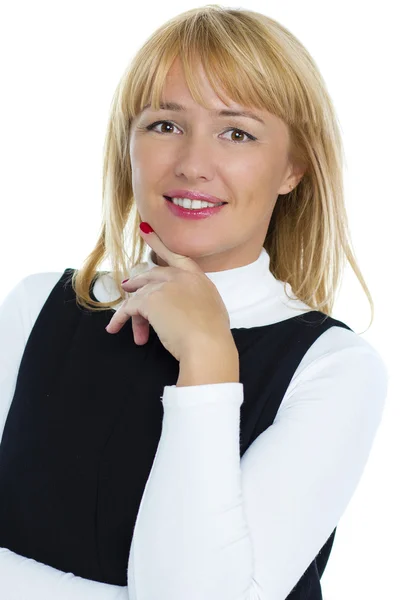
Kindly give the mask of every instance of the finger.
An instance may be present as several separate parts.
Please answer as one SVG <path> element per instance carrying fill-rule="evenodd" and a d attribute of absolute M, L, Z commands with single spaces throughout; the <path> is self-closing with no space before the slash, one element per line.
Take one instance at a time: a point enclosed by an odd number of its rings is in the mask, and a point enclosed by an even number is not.
<path fill-rule="evenodd" d="M 115 313 L 106 327 L 106 331 L 109 333 L 117 333 L 128 320 L 132 318 L 132 323 L 136 329 L 136 325 L 142 332 L 144 326 L 148 321 L 145 316 L 140 314 L 137 307 L 135 309 L 131 302 L 128 307 L 129 300 L 133 300 L 128 298 L 123 303 L 118 309 Z M 138 334 L 141 336 L 141 333 Z"/>
<path fill-rule="evenodd" d="M 127 303 L 129 299 L 125 299 L 124 301 L 114 314 L 105 329 L 109 333 L 116 333 L 131 316 L 124 310 Z"/>
<path fill-rule="evenodd" d="M 148 342 L 149 336 L 149 322 L 146 320 L 143 322 L 138 323 L 133 317 L 132 319 L 132 329 L 134 341 L 137 345 L 143 345 Z"/>
<path fill-rule="evenodd" d="M 154 252 L 164 260 L 171 266 L 195 272 L 203 272 L 195 261 L 189 257 L 172 252 L 161 240 L 154 230 L 149 233 L 145 233 L 140 226 L 139 231 L 141 236 L 154 251 Z"/>
<path fill-rule="evenodd" d="M 169 267 L 154 267 L 147 272 L 142 274 L 137 275 L 128 279 L 128 280 L 121 284 L 122 288 L 129 293 L 133 293 L 145 285 L 151 282 L 159 282 L 171 280 L 173 278 L 174 274 L 173 268 Z"/>

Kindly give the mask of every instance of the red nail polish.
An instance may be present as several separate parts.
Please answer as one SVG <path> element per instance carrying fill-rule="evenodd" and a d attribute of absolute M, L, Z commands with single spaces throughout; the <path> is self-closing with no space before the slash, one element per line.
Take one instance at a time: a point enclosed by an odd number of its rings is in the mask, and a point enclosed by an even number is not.
<path fill-rule="evenodd" d="M 130 279 L 126 279 L 121 282 L 124 283 L 128 281 Z"/>
<path fill-rule="evenodd" d="M 147 223 L 145 222 L 141 222 L 140 224 L 140 228 L 143 232 L 147 234 L 152 232 L 154 231 L 151 226 Z"/>

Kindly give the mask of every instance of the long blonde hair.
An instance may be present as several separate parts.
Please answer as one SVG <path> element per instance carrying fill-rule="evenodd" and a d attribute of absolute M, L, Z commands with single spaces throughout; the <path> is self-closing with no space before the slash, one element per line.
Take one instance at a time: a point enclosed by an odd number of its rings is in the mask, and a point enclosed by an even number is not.
<path fill-rule="evenodd" d="M 137 231 L 141 220 L 133 194 L 129 146 L 130 124 L 148 102 L 158 111 L 163 87 L 168 72 L 176 57 L 180 58 L 186 81 L 194 100 L 206 108 L 194 67 L 199 57 L 212 88 L 220 98 L 222 93 L 237 103 L 267 110 L 282 119 L 288 125 L 291 141 L 290 158 L 304 167 L 304 176 L 292 191 L 278 197 L 263 246 L 270 256 L 270 270 L 277 279 L 289 283 L 295 296 L 312 308 L 330 316 L 343 272 L 345 255 L 370 301 L 373 322 L 374 307 L 372 298 L 353 254 L 344 200 L 343 179 L 343 146 L 337 116 L 321 74 L 309 53 L 293 34 L 275 20 L 254 11 L 207 5 L 184 12 L 171 19 L 153 33 L 135 55 L 119 82 L 113 98 L 104 147 L 102 222 L 97 243 L 85 260 L 81 269 L 74 270 L 72 281 L 78 304 L 91 311 L 110 309 L 126 297 L 120 281 L 128 277 L 132 267 L 144 261 L 147 245 Z M 111 262 L 113 279 L 121 297 L 109 302 L 94 302 L 90 296 L 90 287 L 101 273 L 97 268 L 108 256 Z"/>

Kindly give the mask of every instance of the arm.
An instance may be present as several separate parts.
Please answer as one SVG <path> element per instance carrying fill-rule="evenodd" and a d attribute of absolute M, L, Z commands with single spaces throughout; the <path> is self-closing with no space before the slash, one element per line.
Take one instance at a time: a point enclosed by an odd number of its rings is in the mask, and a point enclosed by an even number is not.
<path fill-rule="evenodd" d="M 134 600 L 133 596 L 129 598 L 127 587 L 123 587 L 100 583 L 75 576 L 71 573 L 66 573 L 30 559 L 23 557 L 4 548 L 0 548 L 0 596 L 8 600 L 130 600 Z"/>
<path fill-rule="evenodd" d="M 191 385 L 190 378 L 185 381 L 187 387 L 166 386 L 163 395 L 164 416 L 161 438 L 141 503 L 132 540 L 128 571 L 128 582 L 140 600 L 219 600 L 226 597 L 247 600 L 282 599 L 288 595 L 331 534 L 345 510 L 360 480 L 381 418 L 387 389 L 387 371 L 378 354 L 366 347 L 326 348 L 323 334 L 313 345 L 320 344 L 321 354 L 298 377 L 281 407 L 273 424 L 254 441 L 240 461 L 239 444 L 240 407 L 243 401 L 243 386 L 237 382 Z M 204 354 L 197 361 L 198 368 L 204 364 Z"/>
<path fill-rule="evenodd" d="M 132 595 L 129 599 L 127 587 L 114 586 L 84 579 L 21 556 L 5 548 L 0 548 L 0 599 L 13 600 L 135 600 Z M 14 393 L 19 366 L 28 337 L 42 306 L 61 274 L 57 273 L 43 273 L 23 279 L 10 291 L 0 305 L 0 444 L 3 433 L 4 426 Z M 29 282 L 29 292 L 25 287 Z"/>

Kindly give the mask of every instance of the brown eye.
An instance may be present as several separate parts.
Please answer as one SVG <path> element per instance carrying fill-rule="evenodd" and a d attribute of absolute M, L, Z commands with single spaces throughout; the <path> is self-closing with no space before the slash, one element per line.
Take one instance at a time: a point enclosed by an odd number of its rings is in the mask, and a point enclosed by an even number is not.
<path fill-rule="evenodd" d="M 234 134 L 237 135 L 241 136 L 245 135 L 243 131 L 242 133 L 240 130 L 230 130 L 228 131 L 233 131 L 237 132 Z M 242 141 L 240 140 L 236 140 L 238 139 L 234 140 L 235 141 Z"/>
<path fill-rule="evenodd" d="M 257 138 L 248 133 L 235 127 L 231 127 L 224 132 L 232 131 L 236 132 L 240 136 L 245 136 L 249 139 L 243 143 L 247 143 L 251 141 L 255 141 Z M 177 127 L 171 122 L 167 121 L 158 121 L 153 123 L 146 127 L 147 130 L 155 130 L 155 127 L 160 125 L 162 126 L 164 125 L 172 128 Z M 156 132 L 163 134 L 171 132 L 171 128 L 169 131 L 162 131 Z M 237 143 L 241 143 L 243 140 L 231 140 Z"/>
<path fill-rule="evenodd" d="M 156 126 L 161 125 L 161 126 L 165 125 L 171 128 L 175 127 L 171 122 L 167 121 L 160 121 L 153 123 L 145 128 L 148 130 L 154 130 Z M 162 131 L 159 133 L 167 133 L 169 132 Z"/>
<path fill-rule="evenodd" d="M 169 127 L 173 129 L 173 125 L 171 123 L 167 122 L 163 122 L 160 124 L 162 128 L 163 126 L 168 127 Z"/>

